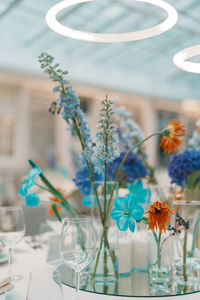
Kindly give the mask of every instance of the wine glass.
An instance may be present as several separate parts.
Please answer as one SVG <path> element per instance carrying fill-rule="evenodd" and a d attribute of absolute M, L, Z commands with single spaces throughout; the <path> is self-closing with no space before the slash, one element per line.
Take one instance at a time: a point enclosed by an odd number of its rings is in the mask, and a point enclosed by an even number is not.
<path fill-rule="evenodd" d="M 70 218 L 64 219 L 63 223 L 60 244 L 60 251 L 61 257 L 65 263 L 67 265 L 75 271 L 76 275 L 76 292 L 79 293 L 80 281 L 80 272 L 90 265 L 95 256 L 96 250 L 96 236 L 92 226 L 91 219 L 84 217 L 82 218 Z"/>
<path fill-rule="evenodd" d="M 11 278 L 11 280 L 18 280 L 22 279 L 22 276 L 18 275 L 13 275 L 12 270 L 12 255 L 13 249 L 15 246 L 17 244 L 21 241 L 24 236 L 25 232 L 25 224 L 23 211 L 21 207 L 17 206 L 10 206 L 6 207 L 0 207 L 0 241 L 8 248 L 9 256 L 9 264 L 8 266 L 9 270 L 9 274 Z"/>
<path fill-rule="evenodd" d="M 36 300 L 40 299 L 47 300 L 62 300 L 63 298 L 63 294 L 61 281 L 59 272 L 53 268 L 47 267 L 43 267 L 38 269 L 31 272 L 30 274 L 27 293 L 26 300 Z"/>

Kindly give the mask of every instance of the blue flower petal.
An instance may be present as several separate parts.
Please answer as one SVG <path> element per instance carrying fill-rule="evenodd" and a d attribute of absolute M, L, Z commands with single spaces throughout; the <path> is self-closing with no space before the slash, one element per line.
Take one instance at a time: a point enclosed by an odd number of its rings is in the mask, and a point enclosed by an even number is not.
<path fill-rule="evenodd" d="M 119 218 L 116 223 L 119 230 L 122 231 L 126 231 L 128 228 L 129 222 L 129 218 L 127 216 L 123 216 Z"/>
<path fill-rule="evenodd" d="M 131 216 L 129 219 L 129 228 L 131 232 L 134 232 L 135 230 L 135 223 L 133 218 Z"/>
<path fill-rule="evenodd" d="M 115 208 L 111 211 L 110 216 L 113 218 L 111 219 L 117 220 L 123 216 L 122 211 Z"/>
<path fill-rule="evenodd" d="M 126 209 L 126 205 L 127 199 L 126 198 L 118 197 L 114 202 L 115 209 L 116 207 L 119 211 L 120 210 L 124 211 Z"/>
<path fill-rule="evenodd" d="M 35 193 L 31 193 L 27 195 L 25 199 L 26 205 L 30 207 L 33 207 L 38 205 L 40 201 L 40 200 L 39 196 Z"/>
<path fill-rule="evenodd" d="M 136 220 L 138 220 L 143 216 L 144 212 L 144 210 L 142 206 L 137 204 L 138 205 L 135 205 L 134 209 L 131 213 L 131 217 Z"/>

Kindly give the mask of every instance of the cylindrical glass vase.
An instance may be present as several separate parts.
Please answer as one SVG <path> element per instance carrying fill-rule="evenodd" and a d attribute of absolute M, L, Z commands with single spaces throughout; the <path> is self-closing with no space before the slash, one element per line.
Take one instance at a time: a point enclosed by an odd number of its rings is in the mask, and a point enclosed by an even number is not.
<path fill-rule="evenodd" d="M 158 232 L 150 233 L 151 237 L 151 245 L 149 249 L 150 258 L 149 271 L 149 280 L 150 292 L 152 296 L 157 296 L 168 295 L 172 293 L 173 283 L 173 271 L 172 267 L 173 257 L 173 241 L 174 239 L 170 231 L 167 230 L 166 232 L 161 234 Z"/>
<path fill-rule="evenodd" d="M 118 269 L 118 230 L 114 220 L 110 217 L 110 213 L 113 207 L 114 200 L 116 199 L 118 192 L 118 184 L 114 182 L 93 182 L 91 190 L 91 215 L 93 223 L 97 236 L 97 250 L 93 265 L 91 269 L 93 281 L 96 283 L 104 285 L 105 292 L 108 292 L 108 284 L 112 284 L 117 282 L 119 274 Z M 117 293 L 117 285 L 113 284 L 114 288 Z"/>
<path fill-rule="evenodd" d="M 200 201 L 177 200 L 173 202 L 173 206 L 176 211 L 175 229 L 176 229 L 174 248 L 175 258 L 174 262 L 176 282 L 176 291 L 179 293 L 187 293 L 195 291 L 198 289 L 198 271 L 200 268 L 200 256 L 199 241 L 200 237 L 199 233 L 200 225 Z"/>
<path fill-rule="evenodd" d="M 165 201 L 166 204 L 170 207 L 172 207 L 172 203 L 174 199 L 174 187 L 171 185 L 167 186 L 157 185 L 152 185 L 150 186 L 151 194 L 151 202 L 161 201 Z"/>

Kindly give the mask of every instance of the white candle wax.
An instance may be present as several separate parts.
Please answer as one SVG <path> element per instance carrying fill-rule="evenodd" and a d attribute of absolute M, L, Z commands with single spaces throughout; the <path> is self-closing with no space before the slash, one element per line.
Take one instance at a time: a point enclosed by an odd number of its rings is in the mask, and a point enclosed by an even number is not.
<path fill-rule="evenodd" d="M 137 231 L 139 232 L 135 232 L 132 237 L 132 268 L 137 269 L 146 269 L 148 268 L 149 260 L 149 250 L 150 243 L 148 237 L 148 233 L 145 231 Z"/>
<path fill-rule="evenodd" d="M 132 249 L 131 236 L 128 232 L 126 235 L 120 237 L 119 240 L 119 251 L 118 255 L 119 259 L 119 273 L 123 273 L 130 272 L 131 270 L 131 257 Z"/>
<path fill-rule="evenodd" d="M 149 294 L 149 274 L 147 273 L 137 272 L 132 274 L 132 295 L 141 296 L 148 296 Z"/>

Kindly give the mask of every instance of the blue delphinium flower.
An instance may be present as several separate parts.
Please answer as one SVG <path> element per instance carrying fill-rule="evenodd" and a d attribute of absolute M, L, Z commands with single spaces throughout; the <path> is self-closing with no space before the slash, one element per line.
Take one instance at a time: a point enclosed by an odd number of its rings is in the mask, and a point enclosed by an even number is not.
<path fill-rule="evenodd" d="M 90 175 L 87 166 L 85 166 L 77 171 L 73 180 L 74 181 L 76 185 L 79 189 L 82 194 L 89 195 L 91 192 L 91 184 Z M 100 181 L 102 180 L 102 176 L 95 172 L 94 174 L 95 180 L 96 181 Z"/>
<path fill-rule="evenodd" d="M 171 178 L 171 183 L 175 183 L 180 186 L 187 186 L 187 175 L 188 175 L 200 169 L 200 151 L 194 150 L 187 150 L 181 154 L 177 154 L 172 156 L 171 162 L 169 163 L 168 170 L 169 177 Z"/>
<path fill-rule="evenodd" d="M 92 204 L 91 195 L 85 195 L 82 199 L 82 205 L 86 207 L 91 207 Z M 97 206 L 97 199 L 94 195 L 93 200 L 93 207 Z"/>
<path fill-rule="evenodd" d="M 95 170 L 100 174 L 103 174 L 105 170 L 105 165 L 109 164 L 109 163 L 113 162 L 114 159 L 119 156 L 120 152 L 119 147 L 119 143 L 117 131 L 117 126 L 113 123 L 112 118 L 112 116 L 114 112 L 112 106 L 113 102 L 111 101 L 106 97 L 106 99 L 101 102 L 101 103 L 103 107 L 102 107 L 100 115 L 101 117 L 98 123 L 98 129 L 99 129 L 96 135 L 96 140 L 97 144 L 95 148 L 94 149 L 94 153 L 93 158 Z"/>
<path fill-rule="evenodd" d="M 116 107 L 115 110 L 115 118 L 119 120 L 119 134 L 120 144 L 122 144 L 125 150 L 129 149 L 130 148 L 137 143 L 143 140 L 144 139 L 144 135 L 141 128 L 140 127 L 135 121 L 135 120 L 131 118 L 132 114 L 128 111 L 127 111 L 125 107 Z"/>
<path fill-rule="evenodd" d="M 114 202 L 114 206 L 115 206 L 112 210 L 110 215 L 116 222 L 117 226 L 120 231 L 125 231 L 129 228 L 130 232 L 134 232 L 135 228 L 135 221 L 139 220 L 143 215 L 144 214 L 144 210 L 142 206 L 138 204 L 138 197 L 133 194 L 128 194 L 126 197 L 122 198 L 123 197 L 118 197 Z"/>
<path fill-rule="evenodd" d="M 148 173 L 141 159 L 139 159 L 137 155 L 132 152 L 131 152 L 127 158 L 122 168 L 121 173 L 119 180 L 119 181 L 123 181 L 128 183 L 132 183 L 135 179 L 140 179 L 146 176 Z M 125 152 L 121 152 L 120 156 L 115 159 L 108 167 L 108 176 L 110 180 L 114 180 L 118 169 L 122 161 L 125 154 Z"/>
<path fill-rule="evenodd" d="M 42 53 L 38 59 L 42 69 L 46 72 L 53 81 L 58 83 L 58 86 L 54 87 L 53 92 L 57 93 L 58 91 L 59 95 L 58 100 L 52 103 L 52 105 L 49 110 L 52 114 L 58 113 L 62 113 L 62 116 L 68 125 L 72 135 L 81 137 L 81 141 L 83 152 L 81 156 L 84 160 L 90 158 L 93 153 L 91 146 L 92 141 L 89 128 L 84 116 L 84 114 L 80 106 L 80 101 L 74 90 L 72 88 L 70 84 L 63 77 L 69 72 L 63 71 L 59 68 L 59 64 L 54 64 L 54 58 L 50 55 L 46 53 Z"/>
<path fill-rule="evenodd" d="M 28 193 L 30 194 L 26 195 L 25 199 L 26 205 L 30 207 L 34 207 L 38 205 L 40 201 L 40 200 L 39 196 L 35 193 Z"/>
<path fill-rule="evenodd" d="M 138 197 L 138 203 L 146 204 L 150 204 L 151 192 L 150 188 L 146 188 L 146 190 L 143 186 L 143 183 L 140 181 L 134 184 L 129 185 L 128 188 L 128 189 L 130 192 L 131 193 Z"/>
<path fill-rule="evenodd" d="M 28 192 L 29 189 L 33 186 L 34 186 L 35 182 L 35 177 L 39 176 L 42 172 L 41 169 L 36 166 L 35 167 L 31 169 L 27 176 L 23 179 L 22 183 L 18 192 L 21 196 L 26 196 Z"/>

